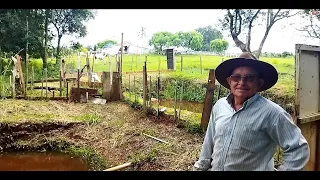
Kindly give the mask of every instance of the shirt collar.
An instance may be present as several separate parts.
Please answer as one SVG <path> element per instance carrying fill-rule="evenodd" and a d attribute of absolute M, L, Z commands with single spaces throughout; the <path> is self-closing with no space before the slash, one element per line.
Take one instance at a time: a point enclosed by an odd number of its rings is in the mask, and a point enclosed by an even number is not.
<path fill-rule="evenodd" d="M 243 109 L 247 108 L 248 106 L 254 102 L 260 97 L 259 93 L 255 93 L 252 97 L 246 100 L 243 104 Z M 227 101 L 232 107 L 232 103 L 234 96 L 231 92 L 230 95 L 229 93 L 227 97 Z"/>

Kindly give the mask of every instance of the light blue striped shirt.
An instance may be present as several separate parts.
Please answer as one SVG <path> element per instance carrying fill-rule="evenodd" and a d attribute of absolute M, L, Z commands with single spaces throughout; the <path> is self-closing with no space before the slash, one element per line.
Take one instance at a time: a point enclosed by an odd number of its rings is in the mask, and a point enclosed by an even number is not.
<path fill-rule="evenodd" d="M 278 144 L 283 150 L 283 164 L 277 169 L 280 171 L 298 171 L 304 168 L 309 159 L 310 151 L 308 143 L 301 133 L 301 131 L 293 122 L 290 115 L 285 110 L 275 103 L 263 97 L 257 93 L 245 102 L 240 110 L 236 112 L 231 105 L 232 93 L 226 97 L 219 99 L 213 107 L 211 116 L 202 147 L 199 159 L 194 165 L 193 170 L 232 171 L 274 171 L 274 157 Z"/>

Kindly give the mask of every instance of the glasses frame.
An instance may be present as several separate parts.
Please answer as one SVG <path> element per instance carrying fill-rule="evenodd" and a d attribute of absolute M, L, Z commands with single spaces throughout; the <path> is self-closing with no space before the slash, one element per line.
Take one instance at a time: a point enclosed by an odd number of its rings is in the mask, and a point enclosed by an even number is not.
<path fill-rule="evenodd" d="M 235 74 L 234 75 L 230 75 L 229 78 L 234 82 L 240 82 L 240 81 L 252 83 L 258 82 L 257 81 L 259 78 L 259 76 L 253 75 L 247 75 L 243 76 Z M 250 80 L 249 82 L 248 78 L 250 77 L 254 77 L 254 80 L 252 81 Z M 235 77 L 240 77 L 240 79 L 238 80 L 235 79 Z"/>

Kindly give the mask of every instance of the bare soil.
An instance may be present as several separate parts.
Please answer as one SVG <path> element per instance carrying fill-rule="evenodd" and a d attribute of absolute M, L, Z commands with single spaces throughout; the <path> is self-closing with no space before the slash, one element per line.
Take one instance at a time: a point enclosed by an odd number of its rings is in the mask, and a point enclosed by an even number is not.
<path fill-rule="evenodd" d="M 33 142 L 43 139 L 64 139 L 77 145 L 90 147 L 105 159 L 107 163 L 107 168 L 112 167 L 129 162 L 133 162 L 133 166 L 121 170 L 153 171 L 155 170 L 166 171 L 187 171 L 192 170 L 193 163 L 197 160 L 201 147 L 203 138 L 203 134 L 191 134 L 182 128 L 178 128 L 176 124 L 165 118 L 159 119 L 145 115 L 141 112 L 134 109 L 124 102 L 109 102 L 103 105 L 78 103 L 78 104 L 59 101 L 38 101 L 16 100 L 0 100 L 1 107 L 0 112 L 1 125 L 0 126 L 0 145 L 1 149 L 5 149 L 7 145 L 18 140 Z M 164 143 L 144 135 L 147 134 L 169 143 Z"/>

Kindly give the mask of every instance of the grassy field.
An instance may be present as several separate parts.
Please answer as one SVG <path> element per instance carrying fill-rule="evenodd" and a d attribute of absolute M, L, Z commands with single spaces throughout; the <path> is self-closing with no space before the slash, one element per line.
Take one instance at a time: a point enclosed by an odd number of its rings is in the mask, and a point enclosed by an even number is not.
<path fill-rule="evenodd" d="M 175 55 L 176 63 L 176 71 L 166 72 L 167 66 L 166 56 L 154 55 L 123 55 L 123 72 L 141 72 L 144 64 L 145 59 L 147 59 L 147 71 L 158 71 L 160 68 L 161 74 L 166 74 L 172 76 L 178 76 L 189 79 L 195 79 L 206 82 L 207 81 L 209 69 L 215 69 L 222 61 L 230 58 L 230 57 L 215 56 L 207 55 L 202 55 L 200 59 L 200 55 Z M 267 62 L 275 66 L 279 74 L 279 80 L 274 88 L 279 91 L 281 91 L 281 94 L 294 94 L 294 73 L 295 69 L 293 57 L 289 58 L 266 58 L 262 57 L 260 60 Z M 95 63 L 90 57 L 91 65 L 94 64 L 93 68 L 94 72 L 98 72 L 109 71 L 110 67 L 107 57 L 105 61 L 101 60 L 95 60 Z M 71 65 L 67 67 L 77 67 L 77 57 L 72 57 L 70 58 L 65 58 L 66 62 Z M 111 67 L 114 72 L 116 65 L 114 56 L 110 58 L 111 62 Z M 81 57 L 81 69 L 85 64 L 85 57 Z M 181 57 L 183 58 L 182 65 L 182 69 L 181 66 Z"/>

